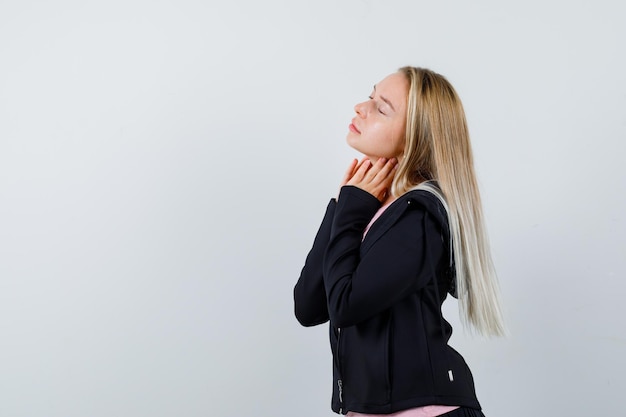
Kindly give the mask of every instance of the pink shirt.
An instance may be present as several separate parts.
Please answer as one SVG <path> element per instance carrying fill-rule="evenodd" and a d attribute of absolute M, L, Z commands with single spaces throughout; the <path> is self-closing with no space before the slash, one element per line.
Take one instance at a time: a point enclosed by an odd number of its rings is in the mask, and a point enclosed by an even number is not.
<path fill-rule="evenodd" d="M 350 417 L 378 417 L 382 416 L 395 417 L 436 417 L 459 408 L 458 406 L 429 405 L 400 411 L 395 413 L 383 415 L 379 414 L 365 414 L 348 411 L 347 416 Z M 389 206 L 393 201 L 381 207 L 375 214 L 367 226 L 363 234 L 363 238 L 364 238 L 372 225 L 382 214 Z"/>
<path fill-rule="evenodd" d="M 365 414 L 353 412 L 348 412 L 346 417 L 378 417 L 382 416 L 393 417 L 436 417 L 459 408 L 458 406 L 448 406 L 433 405 L 429 406 L 425 406 L 400 411 L 395 413 L 382 415 L 380 414 Z"/>
<path fill-rule="evenodd" d="M 386 204 L 379 208 L 379 209 L 374 215 L 366 227 L 363 234 L 363 240 L 372 225 L 382 214 L 389 206 L 395 200 L 392 200 L 392 201 Z"/>

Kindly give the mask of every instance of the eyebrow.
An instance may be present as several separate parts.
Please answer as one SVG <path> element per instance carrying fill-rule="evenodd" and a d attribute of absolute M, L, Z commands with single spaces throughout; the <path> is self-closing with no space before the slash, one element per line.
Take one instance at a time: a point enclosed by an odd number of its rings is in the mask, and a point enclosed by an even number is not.
<path fill-rule="evenodd" d="M 391 107 L 394 112 L 396 111 L 390 100 L 381 95 L 379 95 L 380 99 L 382 100 Z M 374 92 L 376 92 L 376 85 L 373 86 Z"/>

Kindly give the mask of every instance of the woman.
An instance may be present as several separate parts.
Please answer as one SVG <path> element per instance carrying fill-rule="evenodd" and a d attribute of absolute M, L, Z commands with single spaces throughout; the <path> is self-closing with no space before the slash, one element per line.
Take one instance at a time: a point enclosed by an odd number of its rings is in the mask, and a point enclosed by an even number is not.
<path fill-rule="evenodd" d="M 296 318 L 306 327 L 330 321 L 330 339 L 334 362 L 332 410 L 351 416 L 391 414 L 395 416 L 482 416 L 471 373 L 462 357 L 447 344 L 453 329 L 442 317 L 441 305 L 449 292 L 460 300 L 461 316 L 470 327 L 485 335 L 503 335 L 503 324 L 499 308 L 497 284 L 486 236 L 464 112 L 456 92 L 444 77 L 427 69 L 404 67 L 377 84 L 368 100 L 355 106 L 356 115 L 349 126 L 348 144 L 366 156 L 358 163 L 355 159 L 346 172 L 338 198 L 331 200 L 294 291 Z"/>

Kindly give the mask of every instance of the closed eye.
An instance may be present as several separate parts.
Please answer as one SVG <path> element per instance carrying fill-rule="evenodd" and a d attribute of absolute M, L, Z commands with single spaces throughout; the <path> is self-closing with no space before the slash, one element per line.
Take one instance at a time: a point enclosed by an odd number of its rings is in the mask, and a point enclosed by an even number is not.
<path fill-rule="evenodd" d="M 377 107 L 377 110 L 380 114 L 387 115 L 380 107 Z M 371 100 L 373 100 L 375 99 L 371 96 L 369 96 L 367 97 Z"/>

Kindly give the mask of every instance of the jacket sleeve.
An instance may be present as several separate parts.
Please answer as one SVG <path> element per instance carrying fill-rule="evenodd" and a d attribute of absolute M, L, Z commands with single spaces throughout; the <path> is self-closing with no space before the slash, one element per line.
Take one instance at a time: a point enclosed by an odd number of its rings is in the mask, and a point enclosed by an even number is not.
<path fill-rule="evenodd" d="M 323 258 L 329 239 L 331 227 L 336 205 L 336 201 L 333 198 L 328 204 L 325 215 L 315 238 L 312 248 L 307 257 L 299 278 L 294 289 L 294 299 L 295 315 L 298 321 L 304 326 L 314 326 L 325 322 L 329 320 L 326 296 L 322 274 Z"/>
<path fill-rule="evenodd" d="M 401 203 L 407 205 L 399 219 L 371 246 L 367 253 L 361 254 L 360 249 L 363 231 L 375 211 L 376 198 L 357 187 L 342 187 L 334 218 L 329 242 L 324 261 L 323 273 L 327 295 L 330 320 L 336 327 L 347 327 L 361 322 L 390 307 L 395 303 L 426 285 L 432 275 L 430 265 L 426 257 L 426 244 L 430 245 L 429 251 L 433 257 L 433 263 L 437 264 L 444 250 L 440 235 L 437 231 L 437 224 L 428 217 L 425 210 L 410 200 Z M 433 233 L 426 233 L 425 228 L 432 229 Z"/>

